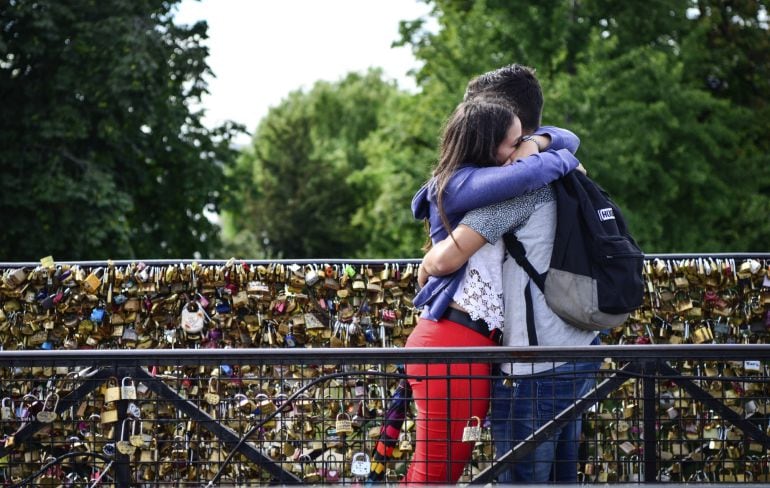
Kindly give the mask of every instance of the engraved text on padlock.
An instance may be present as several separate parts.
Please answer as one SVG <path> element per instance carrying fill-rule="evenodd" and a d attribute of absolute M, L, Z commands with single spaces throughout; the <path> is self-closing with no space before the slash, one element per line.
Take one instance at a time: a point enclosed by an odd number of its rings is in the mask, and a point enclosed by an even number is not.
<path fill-rule="evenodd" d="M 474 416 L 467 424 L 463 431 L 462 442 L 479 442 L 481 439 L 481 423 L 479 417 Z M 474 423 L 475 421 L 475 425 L 471 425 Z"/>

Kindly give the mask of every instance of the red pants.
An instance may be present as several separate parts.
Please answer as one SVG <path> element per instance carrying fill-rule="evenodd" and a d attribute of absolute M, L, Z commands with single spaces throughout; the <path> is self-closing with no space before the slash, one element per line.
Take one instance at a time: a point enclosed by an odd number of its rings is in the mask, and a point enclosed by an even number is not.
<path fill-rule="evenodd" d="M 413 458 L 405 478 L 405 483 L 457 483 L 465 466 L 470 460 L 474 442 L 462 442 L 463 430 L 474 415 L 483 421 L 488 412 L 490 401 L 490 363 L 438 364 L 407 364 L 406 374 L 417 377 L 428 375 L 429 379 L 409 379 L 417 411 L 416 428 L 416 444 Z M 421 319 L 407 340 L 406 347 L 479 347 L 496 345 L 493 341 L 479 333 L 453 322 L 443 319 L 438 322 Z"/>

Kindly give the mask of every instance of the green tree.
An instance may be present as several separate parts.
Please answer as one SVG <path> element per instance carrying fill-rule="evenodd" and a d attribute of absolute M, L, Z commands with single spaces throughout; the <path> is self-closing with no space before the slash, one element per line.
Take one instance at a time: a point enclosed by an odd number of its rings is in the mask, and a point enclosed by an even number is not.
<path fill-rule="evenodd" d="M 420 20 L 402 23 L 401 44 L 410 45 L 423 66 L 416 72 L 424 97 L 455 104 L 461 97 L 466 81 L 477 74 L 513 62 L 536 67 L 546 96 L 544 122 L 574 129 L 583 141 L 578 154 L 596 180 L 606 187 L 625 210 L 634 231 L 646 252 L 699 252 L 761 250 L 770 227 L 765 217 L 770 209 L 767 126 L 768 76 L 767 3 L 750 0 L 656 0 L 648 2 L 618 2 L 610 0 L 564 0 L 534 4 L 523 0 L 437 0 L 432 2 L 439 29 L 427 31 Z"/>
<path fill-rule="evenodd" d="M 400 95 L 393 83 L 383 80 L 381 71 L 373 70 L 364 74 L 351 73 L 339 82 L 319 82 L 308 92 L 294 91 L 262 120 L 254 136 L 253 145 L 242 154 L 233 176 L 242 184 L 226 216 L 228 252 L 238 256 L 268 258 L 345 258 L 361 256 L 366 247 L 367 234 L 353 221 L 357 211 L 379 196 L 377 181 L 360 177 L 359 173 L 366 170 L 368 161 L 361 145 L 379 126 L 386 106 Z"/>
<path fill-rule="evenodd" d="M 0 254 L 6 260 L 33 260 L 49 254 L 59 259 L 151 258 L 207 256 L 218 247 L 218 228 L 205 215 L 216 212 L 229 186 L 223 174 L 236 156 L 229 143 L 239 128 L 228 124 L 210 131 L 201 124 L 202 113 L 191 109 L 206 89 L 206 24 L 183 26 L 173 24 L 174 1 L 146 0 L 75 0 L 68 2 L 44 0 L 0 3 L 0 154 L 0 217 L 5 224 L 0 242 Z"/>

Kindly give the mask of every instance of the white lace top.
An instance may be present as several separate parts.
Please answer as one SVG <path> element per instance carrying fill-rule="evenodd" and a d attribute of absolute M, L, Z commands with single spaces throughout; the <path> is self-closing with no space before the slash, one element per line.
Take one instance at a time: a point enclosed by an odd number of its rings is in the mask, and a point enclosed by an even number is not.
<path fill-rule="evenodd" d="M 503 241 L 500 237 L 509 230 L 515 232 L 523 226 L 538 205 L 554 199 L 551 187 L 547 185 L 512 200 L 497 203 L 468 213 L 461 223 L 470 226 L 486 238 L 488 242 L 469 258 L 465 274 L 452 299 L 475 320 L 485 320 L 490 329 L 503 328 L 504 318 L 503 286 L 502 269 L 506 253 Z M 506 218 L 485 218 L 490 215 L 500 215 Z"/>
<path fill-rule="evenodd" d="M 465 274 L 453 298 L 455 302 L 467 312 L 473 320 L 485 320 L 491 330 L 497 328 L 502 329 L 504 317 L 502 283 L 502 266 L 505 253 L 502 240 L 498 240 L 495 244 L 486 244 L 470 257 Z"/>

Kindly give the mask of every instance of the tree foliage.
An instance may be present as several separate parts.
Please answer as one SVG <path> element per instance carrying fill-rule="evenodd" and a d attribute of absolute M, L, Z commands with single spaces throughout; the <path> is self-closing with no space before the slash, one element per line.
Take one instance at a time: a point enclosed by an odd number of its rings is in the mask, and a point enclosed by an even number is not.
<path fill-rule="evenodd" d="M 390 258 L 418 256 L 426 233 L 411 216 L 410 200 L 436 163 L 441 126 L 463 95 L 466 83 L 475 75 L 514 62 L 535 67 L 546 95 L 544 122 L 572 129 L 583 139 L 578 155 L 593 176 L 620 203 L 645 252 L 726 252 L 763 250 L 770 231 L 770 141 L 767 137 L 770 91 L 770 42 L 767 0 L 654 0 L 633 3 L 610 0 L 557 0 L 535 3 L 522 0 L 429 0 L 437 27 L 423 19 L 405 19 L 395 44 L 411 48 L 420 65 L 415 70 L 418 93 L 404 93 L 378 71 L 350 75 L 336 83 L 319 82 L 310 90 L 293 92 L 261 121 L 250 147 L 243 150 L 236 165 L 230 143 L 239 128 L 229 124 L 210 130 L 201 125 L 201 112 L 192 109 L 206 89 L 206 24 L 174 25 L 172 0 L 73 0 L 69 2 L 14 0 L 0 4 L 0 216 L 5 224 L 0 250 L 5 260 L 29 260 L 52 254 L 58 259 L 208 256 L 270 258 Z M 221 245 L 218 225 L 206 217 L 222 210 L 226 232 Z"/>
<path fill-rule="evenodd" d="M 308 92 L 294 91 L 262 120 L 253 139 L 253 145 L 244 152 L 235 171 L 236 179 L 242 183 L 240 196 L 227 215 L 230 251 L 241 256 L 272 258 L 343 257 L 359 257 L 366 250 L 368 235 L 363 231 L 364 223 L 355 220 L 361 216 L 359 210 L 379 198 L 378 177 L 362 177 L 362 172 L 371 175 L 362 143 L 381 125 L 381 118 L 391 104 L 396 103 L 399 93 L 393 84 L 383 80 L 380 71 L 376 70 L 363 74 L 352 73 L 337 83 L 319 82 Z"/>
<path fill-rule="evenodd" d="M 767 101 L 769 96 L 767 3 L 753 0 L 658 0 L 647 2 L 617 2 L 610 0 L 566 0 L 549 2 L 436 0 L 432 2 L 440 29 L 429 32 L 420 21 L 402 23 L 402 44 L 410 44 L 423 64 L 416 76 L 424 90 L 419 97 L 440 97 L 455 102 L 461 97 L 466 81 L 477 74 L 513 62 L 536 67 L 546 96 L 545 122 L 571 128 L 583 139 L 578 155 L 595 179 L 605 186 L 626 211 L 636 236 L 646 252 L 703 252 L 763 250 L 770 228 L 766 218 L 770 205 L 767 136 Z"/>
<path fill-rule="evenodd" d="M 210 131 L 201 124 L 202 113 L 190 108 L 207 89 L 203 77 L 208 72 L 205 22 L 185 27 L 173 24 L 173 1 L 147 0 L 75 0 L 67 2 L 52 0 L 22 1 L 0 3 L 0 150 L 0 215 L 5 225 L 0 240 L 0 253 L 6 260 L 34 260 L 51 253 L 58 259 L 150 258 L 207 256 L 219 247 L 218 228 L 205 215 L 205 211 L 216 212 L 228 187 L 223 170 L 235 158 L 229 141 L 239 128 L 228 124 Z"/>

